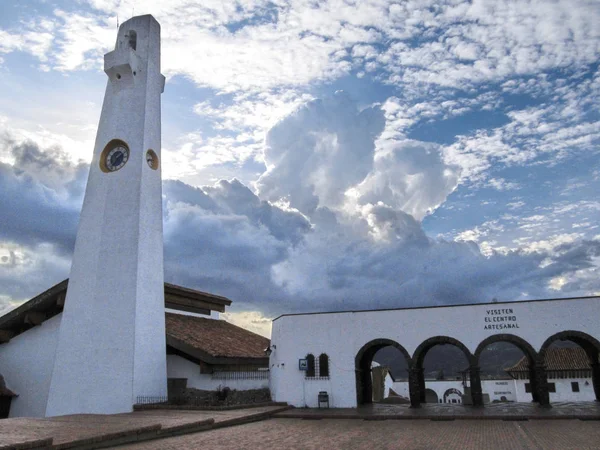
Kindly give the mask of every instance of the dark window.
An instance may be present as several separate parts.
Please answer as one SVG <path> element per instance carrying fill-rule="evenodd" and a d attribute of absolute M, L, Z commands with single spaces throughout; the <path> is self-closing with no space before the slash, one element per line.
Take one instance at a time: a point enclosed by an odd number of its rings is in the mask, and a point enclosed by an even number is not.
<path fill-rule="evenodd" d="M 319 357 L 319 376 L 322 377 L 329 377 L 329 365 L 328 358 L 327 354 L 322 353 Z"/>
<path fill-rule="evenodd" d="M 577 382 L 571 382 L 572 392 L 580 392 L 579 383 Z"/>
<path fill-rule="evenodd" d="M 305 376 L 308 377 L 315 377 L 315 359 L 314 355 L 310 354 L 309 353 L 306 357 L 307 363 L 307 368 Z"/>
<path fill-rule="evenodd" d="M 129 33 L 129 38 L 128 43 L 130 47 L 134 50 L 136 50 L 137 44 L 137 35 L 135 31 L 134 30 L 130 30 Z"/>
<path fill-rule="evenodd" d="M 548 383 L 548 391 L 552 393 L 555 393 L 556 391 L 556 387 L 555 383 Z"/>
<path fill-rule="evenodd" d="M 525 383 L 525 392 L 527 393 L 531 393 L 531 384 L 529 383 Z"/>

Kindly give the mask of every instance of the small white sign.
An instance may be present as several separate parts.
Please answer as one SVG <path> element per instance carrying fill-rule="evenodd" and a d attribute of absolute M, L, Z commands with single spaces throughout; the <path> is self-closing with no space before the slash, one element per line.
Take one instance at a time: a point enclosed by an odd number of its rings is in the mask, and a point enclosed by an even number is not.
<path fill-rule="evenodd" d="M 299 370 L 306 371 L 308 368 L 308 364 L 307 359 L 299 359 Z"/>

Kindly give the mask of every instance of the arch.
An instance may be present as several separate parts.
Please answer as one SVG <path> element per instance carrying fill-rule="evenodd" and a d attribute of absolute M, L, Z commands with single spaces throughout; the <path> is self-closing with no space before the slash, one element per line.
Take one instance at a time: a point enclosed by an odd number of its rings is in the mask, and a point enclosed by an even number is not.
<path fill-rule="evenodd" d="M 476 368 L 476 362 L 474 356 L 464 344 L 457 339 L 447 336 L 434 336 L 423 341 L 414 352 L 412 360 L 413 364 L 412 368 L 416 378 L 412 381 L 412 385 L 411 404 L 416 407 L 419 402 L 425 402 L 426 385 L 424 376 L 423 365 L 425 357 L 429 350 L 437 345 L 452 345 L 458 348 L 462 351 L 466 358 L 470 369 Z M 473 389 L 478 395 L 477 400 L 473 393 L 473 403 L 478 406 L 483 403 L 479 399 L 481 389 L 479 375 L 479 369 L 475 371 L 471 370 L 471 383 L 477 385 Z"/>
<path fill-rule="evenodd" d="M 538 402 L 540 398 L 540 394 L 538 392 L 538 376 L 536 372 L 536 363 L 538 360 L 538 354 L 530 343 L 518 336 L 510 334 L 495 334 L 483 340 L 478 346 L 474 354 L 475 363 L 479 366 L 480 356 L 487 346 L 499 342 L 507 342 L 513 344 L 522 351 L 527 358 L 529 363 L 529 372 L 528 376 L 531 387 L 531 393 L 532 401 Z"/>
<path fill-rule="evenodd" d="M 432 403 L 437 404 L 438 402 L 438 397 L 437 393 L 433 390 L 429 388 L 425 390 L 425 403 Z"/>
<path fill-rule="evenodd" d="M 319 368 L 319 372 L 318 376 L 321 377 L 329 377 L 329 359 L 327 354 L 323 353 L 318 357 L 319 365 L 318 363 Z"/>
<path fill-rule="evenodd" d="M 308 354 L 306 355 L 307 365 L 307 369 L 305 373 L 305 377 L 308 378 L 315 377 L 315 358 L 313 354 Z"/>
<path fill-rule="evenodd" d="M 470 366 L 475 364 L 476 362 L 473 355 L 463 343 L 454 338 L 446 336 L 434 336 L 423 341 L 417 348 L 414 353 L 412 360 L 415 367 L 422 368 L 424 359 L 428 351 L 436 345 L 445 345 L 449 344 L 458 347 L 465 354 Z"/>
<path fill-rule="evenodd" d="M 479 365 L 479 359 L 484 349 L 489 345 L 499 342 L 507 342 L 516 346 L 527 356 L 531 363 L 535 362 L 538 355 L 534 348 L 524 339 L 518 336 L 510 334 L 496 334 L 484 339 L 478 346 L 474 354 L 475 362 Z"/>
<path fill-rule="evenodd" d="M 406 360 L 409 367 L 412 367 L 412 360 L 407 350 L 401 345 L 395 341 L 389 339 L 382 338 L 372 340 L 362 346 L 356 355 L 355 360 L 356 385 L 357 401 L 357 405 L 359 405 L 372 402 L 372 394 L 371 363 L 376 352 L 385 347 L 391 346 L 398 349 L 402 354 Z"/>
<path fill-rule="evenodd" d="M 539 357 L 540 362 L 545 361 L 546 352 L 552 343 L 558 340 L 569 340 L 575 343 L 584 349 L 590 358 L 592 363 L 597 362 L 598 358 L 598 353 L 600 353 L 600 341 L 586 333 L 573 330 L 566 330 L 555 334 L 546 339 L 540 348 Z"/>
<path fill-rule="evenodd" d="M 450 388 L 446 390 L 443 395 L 443 403 L 447 403 L 448 396 L 452 395 L 450 394 L 455 394 L 459 396 L 462 400 L 462 398 L 464 394 L 459 390 L 455 388 Z"/>
<path fill-rule="evenodd" d="M 541 366 L 545 366 L 545 359 L 548 348 L 557 340 L 569 340 L 580 346 L 584 350 L 588 357 L 592 372 L 592 383 L 596 400 L 600 402 L 600 364 L 599 360 L 600 346 L 600 341 L 588 334 L 583 332 L 572 330 L 565 330 L 549 337 L 541 346 L 538 357 L 538 361 Z"/>

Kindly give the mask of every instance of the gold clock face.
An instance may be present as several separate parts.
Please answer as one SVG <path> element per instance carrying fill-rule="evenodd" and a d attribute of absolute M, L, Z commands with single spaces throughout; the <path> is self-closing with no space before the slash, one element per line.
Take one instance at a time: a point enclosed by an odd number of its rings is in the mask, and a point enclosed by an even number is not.
<path fill-rule="evenodd" d="M 158 157 L 154 151 L 152 150 L 148 150 L 146 154 L 146 161 L 149 167 L 154 170 L 158 169 L 159 165 L 159 162 Z"/>
<path fill-rule="evenodd" d="M 121 169 L 125 165 L 128 160 L 129 156 L 129 150 L 126 146 L 122 145 L 117 145 L 110 150 L 106 155 L 104 163 L 107 170 L 111 172 Z"/>
<path fill-rule="evenodd" d="M 99 164 L 102 171 L 106 173 L 114 172 L 122 168 L 127 162 L 130 155 L 130 151 L 128 146 L 124 141 L 117 139 L 112 139 L 105 147 L 100 156 Z"/>

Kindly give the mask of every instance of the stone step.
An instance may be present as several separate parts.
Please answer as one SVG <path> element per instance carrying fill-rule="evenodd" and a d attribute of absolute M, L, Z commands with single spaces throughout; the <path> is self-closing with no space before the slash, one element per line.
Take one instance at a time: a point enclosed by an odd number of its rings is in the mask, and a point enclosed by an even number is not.
<path fill-rule="evenodd" d="M 129 414 L 64 416 L 45 419 L 8 419 L 0 422 L 0 450 L 42 449 L 65 450 L 87 450 L 105 448 L 199 432 L 263 420 L 288 409 L 287 404 L 255 412 L 251 411 L 241 415 L 225 411 L 214 413 L 222 417 L 194 420 L 198 415 L 189 410 L 181 410 L 181 415 L 171 408 L 162 415 L 160 411 L 155 410 Z M 34 436 L 36 432 L 47 436 L 39 437 Z M 102 428 L 106 429 L 105 433 L 100 432 Z"/>

